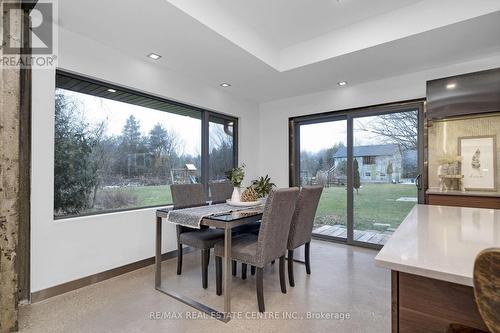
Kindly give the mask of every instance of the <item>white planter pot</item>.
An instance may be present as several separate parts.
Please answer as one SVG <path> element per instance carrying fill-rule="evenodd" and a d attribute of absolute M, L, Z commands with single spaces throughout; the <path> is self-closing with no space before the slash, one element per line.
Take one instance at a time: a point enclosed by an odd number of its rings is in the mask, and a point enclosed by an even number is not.
<path fill-rule="evenodd" d="M 232 196 L 231 199 L 232 202 L 240 202 L 241 200 L 241 188 L 235 186 L 233 190 Z"/>

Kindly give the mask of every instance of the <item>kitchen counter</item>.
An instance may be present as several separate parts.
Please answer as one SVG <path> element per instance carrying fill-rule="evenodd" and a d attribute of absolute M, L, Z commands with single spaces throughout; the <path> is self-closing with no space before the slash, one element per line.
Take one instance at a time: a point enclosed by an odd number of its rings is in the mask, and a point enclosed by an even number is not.
<path fill-rule="evenodd" d="M 473 286 L 473 268 L 475 259 L 478 253 L 489 247 L 500 247 L 500 210 L 475 208 L 423 205 L 416 205 L 375 258 L 377 266 L 391 269 L 392 332 L 414 332 L 439 333 L 446 332 L 450 324 L 454 323 L 486 331 L 487 329 L 479 313 L 475 300 Z"/>
<path fill-rule="evenodd" d="M 416 205 L 379 253 L 375 259 L 378 266 L 398 271 L 469 286 L 473 286 L 472 276 L 475 257 L 481 250 L 491 247 L 500 247 L 500 210 L 426 205 Z"/>

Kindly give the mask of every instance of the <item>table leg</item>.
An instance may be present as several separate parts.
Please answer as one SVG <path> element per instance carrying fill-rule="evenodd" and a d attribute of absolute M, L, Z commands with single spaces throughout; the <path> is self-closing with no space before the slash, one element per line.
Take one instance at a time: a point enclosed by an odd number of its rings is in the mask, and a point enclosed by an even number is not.
<path fill-rule="evenodd" d="M 160 286 L 161 288 L 161 259 L 162 227 L 162 218 L 157 216 L 156 221 L 156 232 L 155 253 L 155 287 L 159 288 Z"/>
<path fill-rule="evenodd" d="M 232 232 L 230 228 L 225 228 L 225 239 L 224 256 L 225 260 L 224 265 L 224 273 L 223 271 L 224 277 L 223 285 L 224 301 L 224 311 L 226 318 L 230 315 L 231 309 L 231 281 L 232 277 L 231 272 L 232 263 L 231 256 L 231 250 Z"/>

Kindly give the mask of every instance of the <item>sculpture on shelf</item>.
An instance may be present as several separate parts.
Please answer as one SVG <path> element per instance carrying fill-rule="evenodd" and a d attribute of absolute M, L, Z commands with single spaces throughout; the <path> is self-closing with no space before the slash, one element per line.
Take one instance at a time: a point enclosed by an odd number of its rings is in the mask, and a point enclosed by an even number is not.
<path fill-rule="evenodd" d="M 461 170 L 460 165 L 462 161 L 462 156 L 444 156 L 440 161 L 440 165 L 438 169 L 438 174 L 440 187 L 440 191 L 446 192 L 449 191 L 464 191 L 463 180 L 464 177 L 460 170 Z"/>

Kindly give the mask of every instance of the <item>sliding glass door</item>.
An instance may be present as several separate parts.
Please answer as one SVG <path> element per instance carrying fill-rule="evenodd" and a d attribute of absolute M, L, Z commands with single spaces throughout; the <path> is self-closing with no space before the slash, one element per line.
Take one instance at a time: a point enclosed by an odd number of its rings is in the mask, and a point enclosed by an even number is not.
<path fill-rule="evenodd" d="M 409 103 L 389 106 L 338 112 L 328 115 L 304 117 L 291 120 L 291 141 L 292 145 L 291 168 L 291 185 L 320 185 L 324 187 L 314 223 L 313 235 L 317 237 L 343 241 L 352 244 L 373 247 L 381 247 L 387 241 L 415 204 L 424 199 L 420 186 L 420 171 L 422 167 L 421 121 L 422 103 Z"/>
<path fill-rule="evenodd" d="M 353 118 L 353 142 L 352 146 L 353 172 L 352 184 L 353 190 L 353 241 L 383 245 L 418 201 L 418 189 L 415 182 L 419 174 L 418 159 L 418 110 L 390 113 L 381 115 Z"/>
<path fill-rule="evenodd" d="M 332 120 L 300 124 L 299 177 L 299 186 L 320 185 L 324 187 L 315 219 L 313 233 L 323 237 L 347 238 L 347 193 L 346 189 L 347 179 L 347 160 L 337 161 L 333 158 L 334 154 L 340 150 L 346 150 L 347 138 L 347 120 L 343 118 L 336 118 Z"/>

